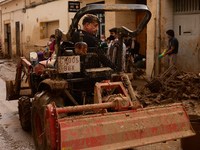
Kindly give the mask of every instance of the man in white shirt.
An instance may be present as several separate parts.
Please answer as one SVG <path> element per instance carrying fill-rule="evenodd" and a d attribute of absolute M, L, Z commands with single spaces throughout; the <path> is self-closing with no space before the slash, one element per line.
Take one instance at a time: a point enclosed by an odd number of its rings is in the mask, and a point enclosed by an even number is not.
<path fill-rule="evenodd" d="M 117 62 L 117 55 L 116 57 L 117 53 L 117 49 L 116 44 L 118 44 L 118 41 L 117 28 L 113 28 L 109 30 L 110 34 L 110 37 L 111 41 L 108 46 L 108 48 L 107 55 L 112 62 L 116 64 Z M 123 64 L 122 65 L 123 72 L 125 71 L 126 55 L 126 46 L 123 42 L 123 46 L 122 61 Z"/>

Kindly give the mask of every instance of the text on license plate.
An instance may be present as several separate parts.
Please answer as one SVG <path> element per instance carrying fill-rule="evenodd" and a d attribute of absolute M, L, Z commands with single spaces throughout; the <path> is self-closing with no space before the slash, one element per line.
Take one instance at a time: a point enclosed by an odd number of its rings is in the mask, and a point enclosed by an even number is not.
<path fill-rule="evenodd" d="M 76 72 L 80 72 L 80 56 L 60 56 L 62 57 L 58 57 L 58 73 L 63 73 Z"/>

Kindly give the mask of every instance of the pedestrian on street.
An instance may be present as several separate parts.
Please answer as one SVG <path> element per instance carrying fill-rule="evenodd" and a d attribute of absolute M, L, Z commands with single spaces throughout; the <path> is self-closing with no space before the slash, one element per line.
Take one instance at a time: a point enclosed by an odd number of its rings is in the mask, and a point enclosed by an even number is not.
<path fill-rule="evenodd" d="M 175 64 L 177 60 L 177 55 L 178 51 L 179 43 L 177 39 L 177 38 L 174 37 L 174 32 L 173 30 L 170 30 L 166 31 L 166 34 L 169 40 L 168 46 L 167 49 L 164 50 L 162 54 L 158 56 L 158 58 L 159 60 L 165 56 L 166 55 L 168 55 L 168 62 L 169 66 L 174 65 L 175 65 Z"/>

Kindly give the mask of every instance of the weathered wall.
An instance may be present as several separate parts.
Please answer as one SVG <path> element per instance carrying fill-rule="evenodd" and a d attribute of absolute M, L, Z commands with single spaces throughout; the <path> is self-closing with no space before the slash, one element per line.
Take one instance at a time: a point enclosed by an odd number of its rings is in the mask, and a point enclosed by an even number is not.
<path fill-rule="evenodd" d="M 1 6 L 2 12 L 2 20 L 1 24 L 2 28 L 1 36 L 2 40 L 2 52 L 5 54 L 7 54 L 5 50 L 5 31 L 4 24 L 10 23 L 11 27 L 11 44 L 12 56 L 13 58 L 16 54 L 16 33 L 15 22 L 20 22 L 20 25 L 24 23 L 24 17 L 22 12 L 22 8 L 24 7 L 23 3 L 24 4 L 22 0 L 16 0 L 11 2 L 10 2 Z M 20 51 L 22 51 L 23 39 L 22 40 L 24 32 L 25 31 L 21 31 L 20 34 L 20 42 L 21 46 Z"/>
<path fill-rule="evenodd" d="M 2 50 L 4 54 L 6 54 L 5 49 L 5 39 L 4 24 L 6 24 L 10 23 L 11 27 L 11 42 L 12 54 L 11 52 L 12 57 L 15 56 L 16 52 L 16 47 L 15 22 L 20 21 L 20 27 L 22 23 L 23 25 L 23 29 L 20 33 L 20 40 L 21 48 L 20 46 L 21 55 L 28 57 L 29 57 L 29 52 L 34 51 L 35 51 L 34 44 L 42 38 L 46 38 L 47 37 L 51 34 L 54 29 L 52 29 L 53 27 L 57 28 L 58 27 L 67 32 L 69 26 L 71 22 L 71 18 L 73 18 L 75 13 L 71 12 L 69 14 L 68 9 L 68 0 L 61 0 L 57 1 L 49 2 L 45 4 L 39 5 L 33 8 L 29 8 L 25 10 L 25 13 L 22 12 L 22 8 L 24 8 L 25 4 L 24 5 L 24 0 L 16 0 L 11 2 L 4 4 L 1 6 L 2 10 L 2 30 L 1 34 L 2 38 L 2 46 L 3 46 Z M 47 29 L 44 24 L 48 25 L 46 26 L 52 27 Z"/>
<path fill-rule="evenodd" d="M 168 38 L 167 40 L 166 34 L 165 34 L 167 30 L 172 29 L 173 29 L 173 0 L 160 0 L 160 11 L 158 11 L 158 1 L 148 0 L 147 1 L 147 5 L 149 8 L 152 14 L 152 17 L 150 21 L 147 26 L 147 55 L 146 70 L 147 76 L 150 76 L 152 72 L 154 65 L 155 64 L 154 72 L 155 70 L 156 74 L 159 74 L 162 70 L 163 72 L 166 68 L 165 64 L 166 64 L 165 58 L 160 61 L 157 60 L 158 55 L 163 52 L 163 51 L 167 46 Z M 160 13 L 160 18 L 158 18 L 158 13 Z M 160 24 L 160 31 L 158 25 L 158 24 Z M 160 22 L 157 21 L 160 20 Z"/>
<path fill-rule="evenodd" d="M 2 15 L 1 6 L 0 8 L 0 41 L 2 38 L 2 34 L 1 36 L 2 30 Z"/>
<path fill-rule="evenodd" d="M 116 13 L 116 18 L 115 23 L 116 21 L 116 26 L 119 27 L 124 26 L 132 30 L 134 30 L 136 27 L 136 12 L 134 11 L 125 11 L 119 12 L 121 11 L 117 12 Z M 135 0 L 131 0 L 133 1 L 127 0 L 116 0 L 116 4 L 133 4 L 137 1 Z"/>
<path fill-rule="evenodd" d="M 117 16 L 116 18 L 116 12 L 105 12 L 105 33 L 106 37 L 109 37 L 110 35 L 109 30 L 114 27 L 117 27 L 116 20 Z M 116 0 L 105 0 L 105 4 L 116 4 Z"/>
<path fill-rule="evenodd" d="M 156 51 L 155 43 L 156 41 L 156 37 L 154 33 L 156 32 L 156 30 L 155 26 L 157 18 L 156 19 L 157 13 L 157 4 L 155 0 L 147 0 L 147 5 L 152 14 L 151 20 L 149 22 L 147 26 L 147 43 L 146 60 L 146 72 L 147 76 L 150 76 L 152 71 L 155 59 L 154 60 L 154 55 Z"/>
<path fill-rule="evenodd" d="M 40 23 L 53 22 L 51 21 L 59 22 L 59 28 L 60 28 L 66 32 L 67 32 L 71 21 L 70 21 L 73 17 L 75 13 L 68 13 L 68 0 L 58 0 L 60 1 L 55 1 L 47 3 L 43 5 L 40 5 L 34 8 L 30 8 L 26 10 L 25 17 L 26 30 L 25 35 L 25 46 L 26 52 L 24 52 L 24 55 L 28 55 L 30 51 L 34 51 L 34 44 L 43 37 L 46 37 L 45 32 L 41 31 L 42 30 L 46 30 L 40 26 L 44 26 Z"/>

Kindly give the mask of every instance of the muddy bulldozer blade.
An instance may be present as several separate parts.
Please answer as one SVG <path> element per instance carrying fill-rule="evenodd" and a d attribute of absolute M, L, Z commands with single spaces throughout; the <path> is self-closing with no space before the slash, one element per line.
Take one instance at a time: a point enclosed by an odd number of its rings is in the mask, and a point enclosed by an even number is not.
<path fill-rule="evenodd" d="M 116 112 L 107 113 L 81 116 L 73 117 L 66 117 L 58 120 L 58 114 L 63 113 L 67 113 L 71 111 L 82 111 L 87 109 L 82 108 L 79 106 L 59 108 L 55 108 L 54 104 L 49 104 L 46 108 L 46 112 L 45 121 L 47 141 L 50 145 L 51 149 L 57 149 L 59 146 L 59 149 L 105 149 L 122 149 L 135 147 L 153 143 L 187 137 L 195 135 L 195 133 L 192 128 L 189 119 L 183 106 L 179 104 L 168 105 L 164 107 L 149 108 Z M 88 107 L 90 110 L 94 108 Z M 87 107 L 86 105 L 82 107 Z"/>

